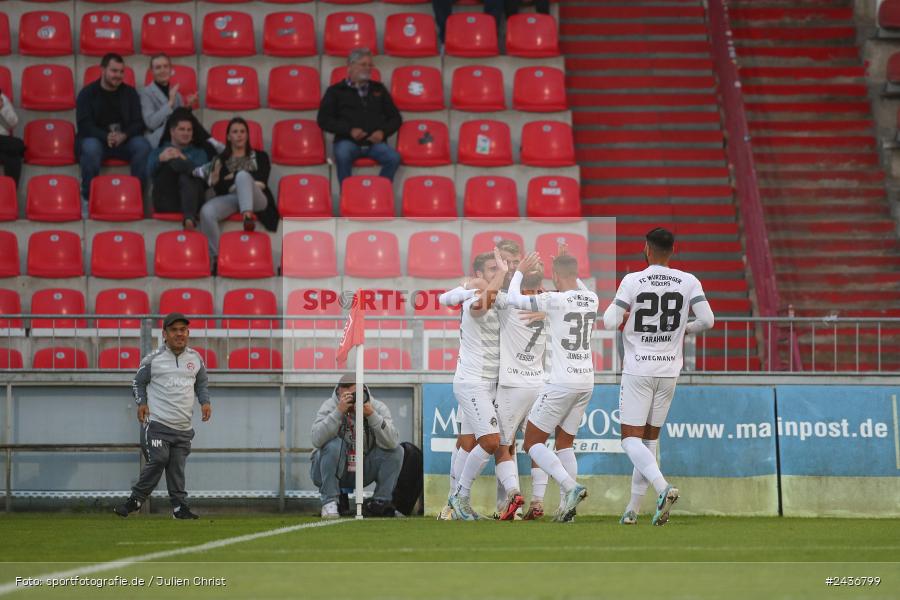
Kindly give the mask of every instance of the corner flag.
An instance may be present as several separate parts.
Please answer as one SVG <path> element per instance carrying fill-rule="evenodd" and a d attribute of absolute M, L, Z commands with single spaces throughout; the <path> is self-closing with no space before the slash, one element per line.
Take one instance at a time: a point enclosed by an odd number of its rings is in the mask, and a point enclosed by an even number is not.
<path fill-rule="evenodd" d="M 361 307 L 362 302 L 361 295 L 361 291 L 357 291 L 349 316 L 344 328 L 342 337 L 337 354 L 337 361 L 341 363 L 345 362 L 351 349 L 364 343 L 364 312 Z"/>
<path fill-rule="evenodd" d="M 362 308 L 362 290 L 357 290 L 343 333 L 340 345 L 336 355 L 339 363 L 345 362 L 352 347 L 357 347 L 356 362 L 356 388 L 359 392 L 359 398 L 364 398 L 364 312 Z M 355 403 L 355 455 L 357 459 L 355 475 L 355 484 L 356 518 L 362 519 L 362 511 L 364 480 L 364 435 L 365 429 L 364 402 L 360 401 Z"/>

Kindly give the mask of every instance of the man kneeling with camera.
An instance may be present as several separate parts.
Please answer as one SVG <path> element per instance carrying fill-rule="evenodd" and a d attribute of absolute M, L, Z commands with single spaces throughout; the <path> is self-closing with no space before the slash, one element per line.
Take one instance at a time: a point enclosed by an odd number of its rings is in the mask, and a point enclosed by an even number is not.
<path fill-rule="evenodd" d="M 331 397 L 322 404 L 316 416 L 312 430 L 312 442 L 314 449 L 311 459 L 311 475 L 313 482 L 319 489 L 322 503 L 321 516 L 326 519 L 339 518 L 338 501 L 341 495 L 341 488 L 354 488 L 357 459 L 355 452 L 355 427 L 356 401 L 363 401 L 364 427 L 364 456 L 362 461 L 365 485 L 376 483 L 373 497 L 364 503 L 364 511 L 370 516 L 394 516 L 392 496 L 403 463 L 404 451 L 399 442 L 399 434 L 392 421 L 390 411 L 385 404 L 373 398 L 365 385 L 361 394 L 357 394 L 354 374 L 346 374 L 340 380 Z"/>

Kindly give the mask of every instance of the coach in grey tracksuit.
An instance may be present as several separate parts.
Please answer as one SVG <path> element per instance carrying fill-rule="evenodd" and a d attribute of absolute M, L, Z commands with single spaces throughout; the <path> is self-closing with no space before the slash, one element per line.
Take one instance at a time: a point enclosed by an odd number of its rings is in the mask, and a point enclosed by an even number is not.
<path fill-rule="evenodd" d="M 163 326 L 164 343 L 156 350 L 143 358 L 133 381 L 133 394 L 138 407 L 138 418 L 141 423 L 141 446 L 146 462 L 126 504 L 116 508 L 116 512 L 122 516 L 137 509 L 151 495 L 164 471 L 174 517 L 179 518 L 197 518 L 190 510 L 185 501 L 187 494 L 185 490 L 185 463 L 191 449 L 191 441 L 194 436 L 192 421 L 195 395 L 201 406 L 203 422 L 211 417 L 207 372 L 201 355 L 187 346 L 189 321 L 180 312 L 165 316 Z"/>
<path fill-rule="evenodd" d="M 362 461 L 364 472 L 364 484 L 376 483 L 373 500 L 386 504 L 391 502 L 394 489 L 403 463 L 404 451 L 400 444 L 399 433 L 393 423 L 389 407 L 371 396 L 370 390 L 366 386 L 364 394 L 356 394 L 355 377 L 351 374 L 343 376 L 330 398 L 322 404 L 316 416 L 312 429 L 312 443 L 315 449 L 311 459 L 311 475 L 313 482 L 320 490 L 323 518 L 334 518 L 338 516 L 337 503 L 341 487 L 355 487 L 355 473 L 348 470 L 348 460 L 355 447 L 354 427 L 355 407 L 352 395 L 362 402 L 367 395 L 369 400 L 364 404 L 364 457 Z"/>

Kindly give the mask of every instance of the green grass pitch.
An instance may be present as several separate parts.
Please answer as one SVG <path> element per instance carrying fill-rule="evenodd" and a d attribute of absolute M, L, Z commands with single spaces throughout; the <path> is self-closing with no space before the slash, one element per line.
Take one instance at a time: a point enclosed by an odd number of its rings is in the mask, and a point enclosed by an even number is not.
<path fill-rule="evenodd" d="M 666 527 L 651 527 L 645 514 L 642 526 L 620 527 L 614 517 L 578 517 L 575 523 L 529 522 L 439 522 L 429 518 L 352 521 L 321 527 L 313 527 L 197 552 L 108 568 L 85 576 L 94 579 L 120 577 L 130 585 L 100 588 L 63 586 L 8 590 L 17 577 L 46 575 L 147 554 L 168 551 L 304 523 L 317 523 L 318 519 L 288 515 L 234 516 L 209 515 L 188 523 L 157 515 L 120 519 L 111 514 L 12 514 L 0 515 L 0 598 L 177 598 L 442 599 L 475 598 L 545 599 L 642 598 L 688 599 L 823 598 L 900 598 L 900 520 L 681 517 L 676 514 Z M 881 577 L 879 586 L 826 586 L 827 577 Z M 225 579 L 225 586 L 193 581 L 196 577 Z M 144 580 L 143 587 L 130 584 L 136 577 Z M 188 580 L 182 586 L 172 577 Z"/>

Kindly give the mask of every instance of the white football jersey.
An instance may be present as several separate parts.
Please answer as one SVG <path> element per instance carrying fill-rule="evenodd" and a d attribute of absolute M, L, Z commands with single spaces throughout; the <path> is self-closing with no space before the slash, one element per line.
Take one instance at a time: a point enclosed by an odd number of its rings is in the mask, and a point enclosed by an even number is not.
<path fill-rule="evenodd" d="M 519 317 L 525 312 L 507 304 L 507 292 L 499 292 L 494 305 L 499 317 L 500 327 L 500 358 L 499 385 L 511 387 L 538 387 L 543 383 L 544 373 L 544 358 L 547 334 L 545 328 L 546 324 L 544 320 L 527 323 Z"/>
<path fill-rule="evenodd" d="M 545 292 L 531 297 L 533 310 L 545 312 L 545 324 L 548 334 L 547 350 L 550 354 L 548 383 L 572 389 L 592 389 L 594 382 L 594 372 L 591 345 L 591 339 L 597 317 L 598 299 L 595 293 L 589 290 L 577 289 L 564 292 Z"/>
<path fill-rule="evenodd" d="M 460 344 L 455 378 L 460 381 L 473 381 L 486 380 L 497 381 L 499 370 L 500 355 L 499 340 L 499 320 L 497 312 L 493 307 L 482 316 L 478 318 L 472 316 L 470 310 L 472 305 L 477 301 L 479 297 L 473 297 L 463 302 L 460 319 Z"/>
<path fill-rule="evenodd" d="M 661 377 L 678 377 L 683 365 L 683 341 L 690 308 L 695 304 L 706 300 L 701 284 L 695 276 L 686 272 L 657 265 L 651 265 L 643 271 L 626 275 L 619 286 L 614 303 L 631 313 L 624 327 L 624 349 L 623 372 L 633 375 Z"/>

